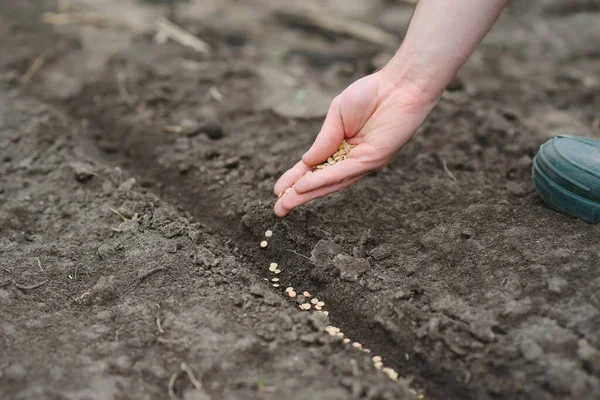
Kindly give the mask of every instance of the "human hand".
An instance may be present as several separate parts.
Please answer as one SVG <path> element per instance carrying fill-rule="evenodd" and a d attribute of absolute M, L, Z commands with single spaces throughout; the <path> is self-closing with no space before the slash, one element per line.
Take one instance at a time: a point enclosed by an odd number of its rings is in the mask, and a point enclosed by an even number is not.
<path fill-rule="evenodd" d="M 356 182 L 369 173 L 383 168 L 412 136 L 434 106 L 436 101 L 424 95 L 418 86 L 405 83 L 401 85 L 393 84 L 383 70 L 358 80 L 352 84 L 333 100 L 321 130 L 312 146 L 297 164 L 282 175 L 274 187 L 274 191 L 277 196 L 288 188 L 294 188 L 279 198 L 274 209 L 277 216 L 283 217 L 296 207 L 344 188 Z M 347 155 L 347 159 L 321 170 L 313 171 L 315 166 L 326 161 L 337 150 L 344 139 L 353 147 Z"/>

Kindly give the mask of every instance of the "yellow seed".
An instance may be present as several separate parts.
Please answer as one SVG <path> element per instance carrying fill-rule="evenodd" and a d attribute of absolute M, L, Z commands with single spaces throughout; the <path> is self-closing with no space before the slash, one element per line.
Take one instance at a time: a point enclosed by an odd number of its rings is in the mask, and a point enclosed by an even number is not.
<path fill-rule="evenodd" d="M 374 367 L 378 369 L 382 369 L 383 365 L 383 363 L 381 362 L 375 362 L 374 365 Z"/>
<path fill-rule="evenodd" d="M 271 281 L 274 282 L 279 282 L 279 278 L 272 278 Z"/>
<path fill-rule="evenodd" d="M 382 357 L 380 356 L 374 356 L 373 355 L 372 360 L 374 363 L 381 362 L 382 362 Z"/>
<path fill-rule="evenodd" d="M 266 248 L 268 246 L 268 242 L 266 241 L 262 241 L 260 244 L 260 245 L 262 248 Z"/>
<path fill-rule="evenodd" d="M 338 332 L 337 331 L 336 336 L 343 337 L 344 337 L 344 333 L 342 332 Z"/>
<path fill-rule="evenodd" d="M 288 293 L 289 297 L 294 298 L 296 296 L 296 292 L 292 290 L 293 291 L 289 291 Z"/>
<path fill-rule="evenodd" d="M 351 340 L 348 338 L 344 338 L 343 341 L 344 344 L 346 344 L 350 343 Z"/>
<path fill-rule="evenodd" d="M 273 233 L 271 230 L 267 230 L 265 233 L 265 236 L 268 238 L 272 237 Z"/>
<path fill-rule="evenodd" d="M 362 344 L 358 343 L 359 342 L 354 342 L 352 345 L 353 347 L 358 349 L 361 348 L 362 348 Z"/>
<path fill-rule="evenodd" d="M 325 303 L 323 301 L 320 301 L 316 304 L 319 305 L 317 306 L 324 307 Z"/>
<path fill-rule="evenodd" d="M 335 162 L 333 158 L 329 157 L 327 161 L 328 164 L 331 165 L 335 164 Z"/>
<path fill-rule="evenodd" d="M 274 272 L 277 270 L 277 264 L 275 263 L 271 263 L 270 268 L 269 266 L 269 271 Z"/>
<path fill-rule="evenodd" d="M 293 287 L 288 287 L 287 289 L 286 287 L 286 292 L 288 292 L 288 293 L 292 291 L 293 291 Z"/>
<path fill-rule="evenodd" d="M 303 296 L 308 298 L 311 297 L 310 293 L 308 291 L 304 291 L 303 294 Z"/>
<path fill-rule="evenodd" d="M 312 300 L 311 298 L 311 303 L 315 305 L 318 303 L 318 299 L 317 298 L 313 298 Z"/>
<path fill-rule="evenodd" d="M 290 193 L 293 189 L 292 188 L 288 188 L 286 189 L 285 189 L 284 193 L 286 194 Z"/>
<path fill-rule="evenodd" d="M 318 305 L 315 305 L 315 310 L 320 311 L 322 310 L 322 307 Z"/>

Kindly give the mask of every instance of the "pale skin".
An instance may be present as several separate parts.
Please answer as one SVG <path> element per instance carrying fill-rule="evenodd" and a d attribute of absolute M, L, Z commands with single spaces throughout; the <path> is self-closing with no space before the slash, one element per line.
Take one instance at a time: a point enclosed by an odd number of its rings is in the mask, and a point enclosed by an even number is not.
<path fill-rule="evenodd" d="M 383 168 L 410 139 L 434 107 L 446 87 L 491 28 L 510 0 L 420 0 L 413 15 L 405 39 L 395 55 L 384 68 L 353 83 L 333 100 L 321 129 L 312 146 L 294 166 L 282 175 L 275 185 L 274 192 L 278 195 L 293 186 L 293 190 L 279 198 L 274 207 L 275 214 L 280 217 L 286 216 L 290 211 L 308 202 L 342 189 L 356 182 L 369 173 Z M 324 161 L 336 151 L 343 140 L 355 146 L 348 154 L 348 159 L 313 173 L 313 168 Z"/>

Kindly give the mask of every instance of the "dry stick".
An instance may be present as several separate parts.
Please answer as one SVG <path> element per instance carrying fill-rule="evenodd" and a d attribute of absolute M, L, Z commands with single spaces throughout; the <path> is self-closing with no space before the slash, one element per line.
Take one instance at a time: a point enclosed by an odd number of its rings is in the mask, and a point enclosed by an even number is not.
<path fill-rule="evenodd" d="M 209 55 L 212 51 L 210 45 L 189 32 L 176 25 L 165 18 L 160 18 L 157 22 L 157 34 L 175 41 L 182 45 L 193 49 L 194 50 L 203 54 Z"/>
<path fill-rule="evenodd" d="M 184 362 L 182 362 L 181 364 L 181 368 L 184 372 L 185 371 L 193 385 L 198 389 L 202 389 L 202 385 L 196 378 L 194 374 L 192 369 Z"/>
<path fill-rule="evenodd" d="M 23 74 L 19 80 L 20 80 L 21 84 L 26 85 L 29 83 L 34 76 L 39 70 L 41 68 L 45 61 L 45 55 L 41 53 L 34 61 L 30 66 L 27 71 Z"/>
<path fill-rule="evenodd" d="M 399 43 L 399 38 L 395 35 L 389 33 L 371 25 L 353 20 L 343 19 L 324 14 L 308 11 L 298 11 L 280 10 L 275 13 L 277 17 L 295 23 L 314 26 L 323 30 L 339 34 L 343 34 L 365 41 L 384 46 L 390 46 L 397 47 Z"/>
<path fill-rule="evenodd" d="M 13 282 L 18 289 L 25 290 L 32 290 L 38 288 L 42 286 L 48 282 L 48 280 L 47 280 L 42 281 L 42 282 L 28 286 L 22 285 L 14 281 Z"/>
<path fill-rule="evenodd" d="M 289 249 L 286 250 L 290 252 L 291 252 L 297 255 L 306 259 L 310 260 L 310 257 L 305 256 L 293 250 Z"/>
<path fill-rule="evenodd" d="M 445 160 L 442 160 L 442 165 L 444 170 L 449 177 L 457 184 L 458 184 L 458 182 L 456 178 L 449 169 L 448 170 L 447 164 Z"/>
<path fill-rule="evenodd" d="M 168 392 L 170 400 L 177 400 L 177 398 L 174 392 L 174 385 L 176 380 L 181 372 L 176 372 L 178 373 L 173 374 L 170 379 L 169 381 L 168 388 Z"/>
<path fill-rule="evenodd" d="M 37 262 L 40 269 L 44 274 L 45 272 L 45 271 L 42 267 L 41 262 L 39 258 L 40 257 L 36 257 Z"/>
<path fill-rule="evenodd" d="M 45 12 L 42 16 L 42 22 L 53 25 L 67 25 L 74 24 L 87 25 L 102 28 L 110 28 L 135 33 L 141 30 L 135 25 L 110 19 L 96 14 L 86 13 L 69 12 L 61 13 Z"/>
<path fill-rule="evenodd" d="M 163 271 L 161 270 L 165 270 L 165 267 L 160 266 L 162 267 L 157 267 L 152 269 L 145 272 L 140 273 L 138 277 L 140 280 L 144 280 L 145 279 L 156 272 Z"/>
<path fill-rule="evenodd" d="M 158 330 L 160 334 L 164 334 L 164 331 L 162 327 L 161 322 L 159 317 L 156 318 L 156 323 Z"/>

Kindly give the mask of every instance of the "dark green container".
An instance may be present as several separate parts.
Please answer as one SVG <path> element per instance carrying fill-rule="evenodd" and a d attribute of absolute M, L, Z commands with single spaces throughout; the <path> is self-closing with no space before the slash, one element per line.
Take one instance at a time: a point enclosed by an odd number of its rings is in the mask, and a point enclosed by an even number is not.
<path fill-rule="evenodd" d="M 559 211 L 592 223 L 600 223 L 600 140 L 576 136 L 561 135 L 552 138 L 542 145 L 533 161 L 533 181 L 541 198 L 549 205 Z"/>

